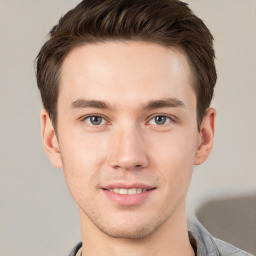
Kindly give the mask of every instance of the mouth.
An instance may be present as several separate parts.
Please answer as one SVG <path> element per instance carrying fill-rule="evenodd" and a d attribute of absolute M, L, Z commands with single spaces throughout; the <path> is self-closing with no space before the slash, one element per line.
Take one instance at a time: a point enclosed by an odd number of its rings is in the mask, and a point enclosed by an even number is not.
<path fill-rule="evenodd" d="M 148 191 L 151 190 L 152 190 L 156 188 L 145 189 L 147 188 L 130 188 L 128 189 L 124 188 L 120 188 L 106 189 L 102 188 L 105 190 L 107 190 L 114 193 L 122 195 L 131 195 L 140 194 Z"/>
<path fill-rule="evenodd" d="M 102 190 L 107 197 L 109 199 L 113 202 L 118 204 L 119 205 L 125 205 L 127 206 L 138 205 L 147 200 L 151 197 L 153 193 L 156 189 L 156 187 L 151 186 L 143 184 L 137 184 L 139 183 L 135 184 L 128 185 L 124 184 L 113 184 L 106 187 L 102 188 Z"/>

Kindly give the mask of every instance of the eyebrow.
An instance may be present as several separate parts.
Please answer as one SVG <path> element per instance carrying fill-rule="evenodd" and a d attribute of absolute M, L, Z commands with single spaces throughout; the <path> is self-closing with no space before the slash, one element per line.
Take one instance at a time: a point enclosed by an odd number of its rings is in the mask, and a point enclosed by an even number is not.
<path fill-rule="evenodd" d="M 168 108 L 175 108 L 180 107 L 185 108 L 185 104 L 180 100 L 176 98 L 165 98 L 167 99 L 153 100 L 152 100 L 148 102 L 141 107 L 142 110 L 152 110 L 154 109 L 167 107 Z M 72 109 L 94 108 L 96 108 L 106 110 L 116 110 L 116 107 L 106 102 L 98 100 L 94 100 L 78 99 L 71 104 Z"/>
<path fill-rule="evenodd" d="M 180 107 L 185 108 L 185 104 L 180 100 L 176 98 L 165 98 L 167 99 L 155 100 L 150 101 L 143 106 L 142 109 L 150 110 L 154 109 L 167 107 L 170 108 L 175 108 Z"/>
<path fill-rule="evenodd" d="M 83 99 L 79 99 L 75 101 L 71 104 L 71 105 L 73 109 L 77 109 L 90 108 L 109 109 L 116 109 L 110 104 L 102 101 L 96 100 L 89 100 Z"/>

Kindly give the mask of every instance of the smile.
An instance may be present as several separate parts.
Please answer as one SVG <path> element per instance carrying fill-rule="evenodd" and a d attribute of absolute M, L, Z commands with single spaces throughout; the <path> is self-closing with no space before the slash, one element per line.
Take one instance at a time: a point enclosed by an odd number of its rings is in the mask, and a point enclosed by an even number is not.
<path fill-rule="evenodd" d="M 109 189 L 109 191 L 119 194 L 124 195 L 128 195 L 126 194 L 130 195 L 139 194 L 147 191 L 149 189 L 135 188 L 126 189 L 124 188 L 116 188 L 112 189 Z"/>
<path fill-rule="evenodd" d="M 111 201 L 119 205 L 123 205 L 130 206 L 138 205 L 147 200 L 150 198 L 156 189 L 156 187 L 149 186 L 144 184 L 139 184 L 141 183 L 127 185 L 119 183 L 120 184 L 113 184 L 106 187 L 102 189 L 102 190 L 107 198 Z"/>

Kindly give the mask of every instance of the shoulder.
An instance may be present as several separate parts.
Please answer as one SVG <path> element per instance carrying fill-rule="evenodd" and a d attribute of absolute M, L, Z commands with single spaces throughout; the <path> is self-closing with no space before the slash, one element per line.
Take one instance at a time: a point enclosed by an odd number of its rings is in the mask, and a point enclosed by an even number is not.
<path fill-rule="evenodd" d="M 196 254 L 199 256 L 254 256 L 232 245 L 214 237 L 204 228 L 198 220 L 194 219 L 192 220 L 188 220 L 188 228 L 190 235 L 192 235 L 196 241 L 198 253 Z"/>
<path fill-rule="evenodd" d="M 217 248 L 220 253 L 220 255 L 226 255 L 243 256 L 253 256 L 253 255 L 246 252 L 226 242 L 216 238 L 212 237 L 214 242 L 215 242 Z"/>

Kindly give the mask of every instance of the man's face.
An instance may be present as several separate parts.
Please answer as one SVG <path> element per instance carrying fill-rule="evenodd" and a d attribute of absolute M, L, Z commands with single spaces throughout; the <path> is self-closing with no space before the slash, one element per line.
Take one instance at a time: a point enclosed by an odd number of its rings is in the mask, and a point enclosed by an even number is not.
<path fill-rule="evenodd" d="M 61 74 L 60 89 L 58 101 L 58 145 L 67 184 L 74 199 L 80 208 L 82 217 L 106 234 L 116 237 L 137 238 L 147 236 L 168 222 L 172 217 L 185 212 L 185 198 L 192 174 L 192 170 L 200 141 L 200 135 L 197 129 L 196 116 L 196 97 L 192 87 L 191 73 L 186 56 L 182 51 L 152 43 L 142 42 L 109 42 L 85 45 L 74 49 L 65 59 Z"/>

